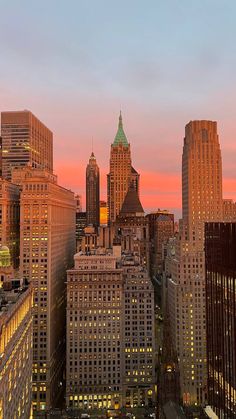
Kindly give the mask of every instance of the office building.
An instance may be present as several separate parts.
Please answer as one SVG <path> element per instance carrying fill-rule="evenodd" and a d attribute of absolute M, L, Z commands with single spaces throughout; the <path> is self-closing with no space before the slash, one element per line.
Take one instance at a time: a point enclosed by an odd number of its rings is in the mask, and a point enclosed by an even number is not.
<path fill-rule="evenodd" d="M 86 170 L 86 205 L 87 221 L 87 225 L 92 225 L 96 227 L 100 226 L 100 183 L 99 168 L 97 164 L 96 159 L 92 151 Z"/>
<path fill-rule="evenodd" d="M 75 206 L 74 193 L 58 185 L 56 176 L 49 172 L 26 167 L 21 169 L 15 169 L 22 190 L 20 204 L 21 208 L 20 223 L 20 275 L 32 282 L 34 295 L 33 348 L 33 410 L 45 410 L 54 407 L 60 394 L 63 369 L 65 365 L 65 319 L 66 291 L 65 287 L 66 275 L 66 270 L 73 265 L 73 255 L 75 251 Z"/>
<path fill-rule="evenodd" d="M 66 389 L 66 403 L 68 407 L 77 408 L 119 408 L 122 404 L 122 345 L 121 341 L 122 327 L 122 294 L 123 282 L 122 269 L 118 268 L 116 262 L 116 257 L 105 254 L 84 255 L 76 254 L 74 258 L 75 264 L 74 269 L 67 271 L 67 366 Z"/>
<path fill-rule="evenodd" d="M 210 220 L 214 221 L 218 220 L 222 221 L 223 213 L 222 184 L 222 160 L 218 134 L 217 131 L 217 123 L 212 121 L 191 121 L 186 125 L 182 161 L 182 197 L 183 221 L 186 227 L 185 234 L 185 238 L 191 242 L 193 247 L 202 250 L 204 237 L 204 222 Z"/>
<path fill-rule="evenodd" d="M 98 232 L 96 228 L 93 226 L 91 225 L 84 228 L 84 234 L 81 240 L 80 250 L 79 248 L 79 250 L 86 254 L 90 253 L 95 251 L 95 250 L 98 246 Z"/>
<path fill-rule="evenodd" d="M 84 235 L 84 230 L 87 225 L 87 217 L 86 212 L 76 212 L 76 247 L 78 250 L 79 252 L 81 246 L 82 238 Z"/>
<path fill-rule="evenodd" d="M 20 237 L 20 224 L 19 226 L 20 218 L 20 192 L 18 186 L 4 179 L 0 179 L 0 246 L 6 246 L 9 248 L 11 259 L 11 263 L 16 270 L 19 266 L 19 259 L 20 245 L 19 241 Z"/>
<path fill-rule="evenodd" d="M 12 170 L 17 167 L 28 166 L 40 169 L 45 169 L 52 173 L 53 169 L 53 133 L 38 119 L 29 111 L 25 110 L 24 111 L 2 112 L 1 117 L 2 152 L 2 177 L 10 181 L 12 177 Z"/>
<path fill-rule="evenodd" d="M 231 199 L 223 199 L 223 221 L 228 222 L 236 222 L 236 202 L 235 202 Z"/>
<path fill-rule="evenodd" d="M 123 405 L 129 408 L 145 406 L 153 406 L 156 402 L 156 393 L 155 352 L 155 332 L 154 289 L 146 269 L 141 265 L 138 257 L 133 254 L 122 256 L 122 265 L 124 281 L 123 306 L 123 311 L 122 316 L 124 320 L 122 329 L 123 333 L 123 369 L 124 373 L 123 378 Z"/>
<path fill-rule="evenodd" d="M 139 193 L 139 175 L 132 166 L 131 159 L 131 155 L 130 144 L 129 144 L 123 128 L 123 123 L 121 114 L 120 114 L 117 134 L 116 135 L 113 144 L 111 145 L 110 160 L 110 170 L 107 176 L 108 206 L 108 215 L 110 224 L 115 222 L 116 218 L 120 211 L 125 197 L 129 188 L 131 182 Z"/>
<path fill-rule="evenodd" d="M 205 248 L 206 256 L 206 309 L 207 331 L 207 355 L 208 377 L 208 403 L 219 419 L 236 417 L 236 307 L 235 303 L 236 299 L 236 223 L 206 223 L 206 230 Z"/>
<path fill-rule="evenodd" d="M 165 253 L 166 245 L 168 241 L 174 234 L 174 214 L 169 213 L 167 210 L 158 210 L 158 211 L 151 213 L 146 216 L 148 220 L 149 227 L 150 241 L 150 272 L 152 277 L 163 273 Z"/>
<path fill-rule="evenodd" d="M 98 243 L 98 247 L 105 249 L 112 249 L 114 241 L 115 235 L 115 227 L 114 225 L 112 226 L 100 226 L 99 230 Z"/>
<path fill-rule="evenodd" d="M 31 403 L 32 377 L 32 306 L 33 302 L 32 291 L 32 287 L 25 284 L 23 280 L 17 280 L 5 279 L 0 290 L 0 386 L 0 418 L 4 419 L 11 418 L 27 419 L 30 417 Z"/>
<path fill-rule="evenodd" d="M 180 232 L 178 236 L 172 261 L 171 274 L 168 280 L 168 301 L 171 323 L 173 343 L 178 355 L 180 372 L 181 397 L 185 405 L 204 405 L 206 400 L 207 379 L 206 356 L 206 323 L 205 300 L 205 266 L 204 243 L 204 222 L 221 220 L 223 215 L 221 154 L 216 122 L 208 121 L 191 121 L 186 125 L 182 162 L 182 183 L 183 217 L 180 224 Z"/>
<path fill-rule="evenodd" d="M 112 255 L 99 249 L 90 255 L 75 254 L 75 268 L 67 271 L 67 362 L 66 401 L 68 407 L 81 409 L 88 408 L 92 409 L 151 406 L 155 403 L 156 397 L 154 317 L 154 290 L 146 270 L 140 265 L 138 257 L 132 254 L 123 255 L 121 260 L 121 246 L 114 246 Z"/>

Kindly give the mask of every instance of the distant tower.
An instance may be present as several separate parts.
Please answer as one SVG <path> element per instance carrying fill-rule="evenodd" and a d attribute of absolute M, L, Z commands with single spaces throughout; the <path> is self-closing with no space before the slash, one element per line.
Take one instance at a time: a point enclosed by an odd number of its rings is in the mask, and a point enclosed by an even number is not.
<path fill-rule="evenodd" d="M 24 166 L 29 166 L 33 168 L 45 169 L 52 173 L 53 169 L 53 134 L 42 122 L 29 111 L 26 110 L 22 111 L 1 112 L 1 131 L 2 139 L 1 143 L 2 165 L 2 177 L 10 181 L 12 177 L 12 169 Z"/>
<path fill-rule="evenodd" d="M 92 151 L 86 170 L 86 206 L 87 220 L 87 224 L 91 224 L 95 226 L 95 227 L 99 226 L 100 222 L 100 205 L 99 198 L 100 194 L 99 177 L 99 168 L 97 164 L 96 159 Z"/>
<path fill-rule="evenodd" d="M 135 186 L 135 188 L 139 193 L 139 175 L 132 166 L 131 161 L 131 154 L 130 145 L 127 140 L 127 138 L 123 129 L 122 116 L 120 112 L 118 130 L 113 143 L 111 146 L 110 161 L 110 171 L 107 177 L 108 199 L 108 209 L 109 223 L 114 223 L 116 219 L 117 215 L 119 215 L 123 202 L 128 190 L 131 183 Z"/>

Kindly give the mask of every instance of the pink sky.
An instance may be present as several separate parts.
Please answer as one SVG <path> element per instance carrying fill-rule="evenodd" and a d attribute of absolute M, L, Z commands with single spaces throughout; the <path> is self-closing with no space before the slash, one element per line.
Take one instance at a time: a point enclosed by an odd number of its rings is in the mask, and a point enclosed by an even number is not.
<path fill-rule="evenodd" d="M 203 2 L 185 0 L 160 2 L 150 0 L 147 7 L 145 2 L 128 2 L 124 0 L 117 2 L 91 2 L 71 0 L 70 4 L 56 0 L 35 2 L 28 0 L 22 1 L 5 1 L 0 16 L 0 46 L 1 50 L 0 83 L 0 111 L 29 109 L 54 132 L 54 165 L 60 184 L 82 194 L 85 206 L 85 170 L 91 151 L 92 137 L 94 144 L 94 150 L 101 173 L 101 197 L 106 199 L 106 176 L 108 172 L 110 147 L 116 132 L 120 107 L 123 114 L 124 128 L 131 147 L 133 167 L 141 174 L 141 200 L 146 211 L 163 208 L 176 212 L 178 218 L 181 214 L 181 158 L 185 125 L 191 120 L 200 119 L 217 120 L 223 160 L 224 197 L 236 199 L 236 120 L 235 116 L 236 102 L 236 27 L 235 23 L 236 3 L 207 0 Z"/>

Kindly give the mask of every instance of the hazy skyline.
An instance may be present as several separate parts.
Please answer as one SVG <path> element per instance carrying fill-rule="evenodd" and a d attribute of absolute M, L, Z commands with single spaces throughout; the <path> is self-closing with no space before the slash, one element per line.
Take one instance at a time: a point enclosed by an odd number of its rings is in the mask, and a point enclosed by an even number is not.
<path fill-rule="evenodd" d="M 236 199 L 236 124 L 235 120 L 236 90 L 235 17 L 236 3 L 232 1 L 207 0 L 203 2 L 168 0 L 164 2 L 152 1 L 96 1 L 86 2 L 71 0 L 70 2 L 53 0 L 40 2 L 0 0 L 1 9 L 0 22 L 0 46 L 1 50 L 0 83 L 0 111 L 29 109 L 54 132 L 54 169 L 62 185 L 82 194 L 85 209 L 85 168 L 91 152 L 93 138 L 94 150 L 101 173 L 101 198 L 106 198 L 106 176 L 109 166 L 110 145 L 116 133 L 120 107 L 122 111 L 125 131 L 131 145 L 132 163 L 141 175 L 140 182 L 141 199 L 145 209 L 168 208 L 180 215 L 181 201 L 181 159 L 185 126 L 190 120 L 199 119 L 217 120 L 223 159 L 223 185 L 224 197 Z"/>

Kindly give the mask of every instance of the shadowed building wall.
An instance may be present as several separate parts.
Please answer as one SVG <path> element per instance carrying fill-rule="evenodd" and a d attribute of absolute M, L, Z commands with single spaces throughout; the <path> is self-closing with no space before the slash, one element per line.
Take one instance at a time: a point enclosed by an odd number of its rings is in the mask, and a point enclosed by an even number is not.
<path fill-rule="evenodd" d="M 206 258 L 206 309 L 207 331 L 207 349 L 208 371 L 208 402 L 220 419 L 223 418 L 236 418 L 236 302 L 236 223 L 206 223 L 206 231 L 205 248 Z"/>

